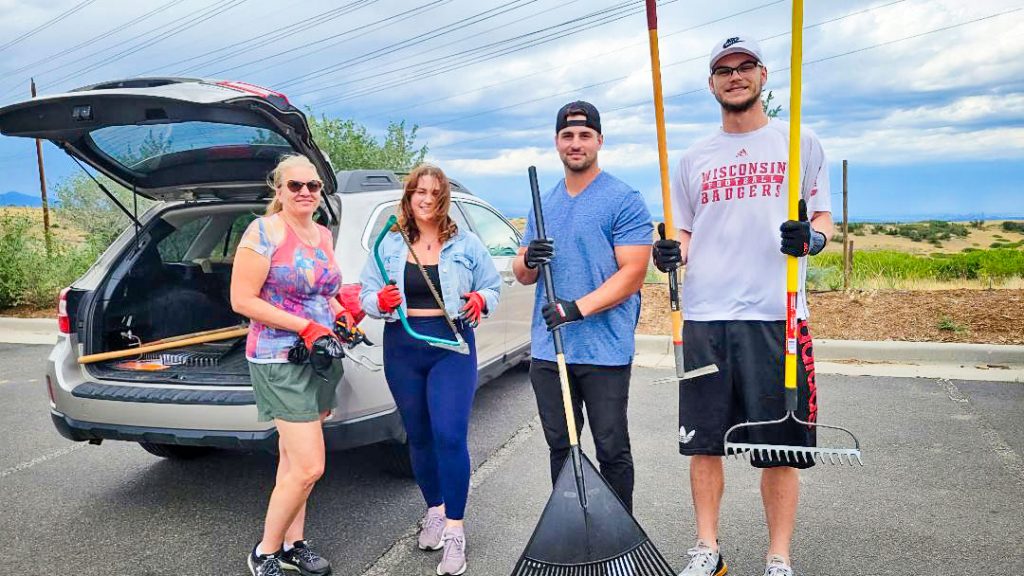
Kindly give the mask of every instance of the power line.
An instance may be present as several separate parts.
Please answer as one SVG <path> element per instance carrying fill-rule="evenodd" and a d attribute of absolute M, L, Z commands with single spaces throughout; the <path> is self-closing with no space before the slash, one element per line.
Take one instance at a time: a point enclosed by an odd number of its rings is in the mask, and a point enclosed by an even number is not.
<path fill-rule="evenodd" d="M 454 0 L 432 0 L 405 11 L 376 21 L 366 25 L 355 27 L 313 42 L 256 59 L 252 61 L 214 72 L 210 75 L 218 75 L 254 64 L 260 64 L 263 71 L 293 61 L 297 58 L 291 58 L 271 65 L 267 65 L 268 60 L 307 49 L 334 39 L 343 38 L 337 42 L 308 51 L 304 56 L 308 57 L 314 54 L 352 40 L 372 33 L 385 27 L 408 19 L 452 2 Z M 357 32 L 361 33 L 346 38 Z"/>
<path fill-rule="evenodd" d="M 946 31 L 1021 11 L 1024 7 L 1018 7 L 1009 10 L 930 30 L 891 40 L 804 62 L 802 66 L 807 66 L 866 51 L 918 38 L 932 34 Z M 433 146 L 432 150 L 452 147 L 463 144 L 492 139 L 492 135 L 461 140 L 438 146 Z M 702 87 L 664 96 L 665 101 L 699 93 L 704 93 L 707 89 L 706 85 Z M 644 100 L 609 109 L 605 113 L 619 111 L 651 104 L 652 100 Z M 543 128 L 550 125 L 545 123 L 525 128 L 527 130 L 533 130 Z M 775 72 L 782 72 L 791 69 L 787 67 L 774 69 Z M 831 20 L 813 25 L 815 26 L 835 21 L 841 18 L 836 18 Z M 431 124 L 420 128 L 431 128 Z"/>
<path fill-rule="evenodd" d="M 166 31 L 135 46 L 127 48 L 116 54 L 76 72 L 53 81 L 53 85 L 67 81 L 78 77 L 134 54 L 142 50 L 205 22 L 248 1 L 249 0 L 228 0 L 228 1 L 212 8 L 170 30 Z"/>
<path fill-rule="evenodd" d="M 371 86 L 335 97 L 319 101 L 320 105 L 325 105 L 361 97 L 416 81 L 419 77 L 439 74 L 493 59 L 566 37 L 628 17 L 643 10 L 628 6 L 638 2 L 624 2 L 615 6 L 601 10 L 545 28 L 470 49 L 373 74 L 359 78 L 348 80 L 352 83 L 413 69 L 417 69 L 418 77 L 411 78 L 404 76 L 396 80 L 385 80 Z M 345 86 L 344 82 L 319 88 L 323 90 Z M 662 0 L 663 6 L 679 0 Z M 435 68 L 425 69 L 424 65 L 435 64 Z M 577 27 L 564 30 L 573 25 Z"/>
<path fill-rule="evenodd" d="M 0 52 L 34 35 L 44 29 L 55 24 L 95 2 L 97 0 L 85 0 L 31 30 L 15 38 L 0 46 Z"/>
<path fill-rule="evenodd" d="M 35 74 L 36 78 L 64 69 L 83 61 L 94 61 L 99 55 L 116 49 L 121 46 L 126 45 L 142 38 L 148 38 L 158 31 L 175 25 L 186 20 L 196 14 L 203 13 L 209 10 L 209 7 L 205 7 L 192 11 L 178 18 L 151 28 L 106 48 L 102 48 L 70 61 L 56 66 Z M 4 92 L 1 97 L 5 97 L 15 92 L 19 88 L 15 87 Z M 233 0 L 224 0 L 221 5 L 225 3 Z"/>
<path fill-rule="evenodd" d="M 498 6 L 428 31 L 413 37 L 389 45 L 298 76 L 283 82 L 279 85 L 283 87 L 301 82 L 306 79 L 337 71 L 351 64 L 355 64 L 373 60 L 453 32 L 464 26 L 471 26 L 534 3 L 539 0 L 512 0 Z"/>
<path fill-rule="evenodd" d="M 111 36 L 126 29 L 140 22 L 183 2 L 185 0 L 173 0 L 153 10 L 124 23 L 118 25 L 99 35 L 95 36 L 76 45 L 23 66 L 19 68 L 6 73 L 9 78 L 16 74 L 26 71 L 44 62 L 51 61 L 86 47 Z"/>
<path fill-rule="evenodd" d="M 186 68 L 175 73 L 177 75 L 184 75 L 198 68 L 247 52 L 255 46 L 262 48 L 271 44 L 294 38 L 291 34 L 307 24 L 312 23 L 306 30 L 317 27 L 376 3 L 379 0 L 357 0 L 344 5 L 296 22 L 286 26 L 269 29 L 240 41 L 217 49 L 150 69 L 139 74 L 146 75 L 162 69 L 170 68 L 205 58 L 211 58 L 204 62 L 193 64 Z M 211 56 L 233 49 L 231 53 L 213 57 Z"/>
<path fill-rule="evenodd" d="M 557 66 L 539 70 L 520 76 L 509 78 L 499 82 L 465 91 L 461 91 L 457 94 L 417 103 L 398 109 L 393 109 L 383 112 L 363 116 L 364 119 L 387 115 L 397 112 L 406 111 L 426 105 L 444 101 L 493 88 L 514 82 L 518 82 L 547 72 L 566 69 L 583 62 L 590 62 L 598 60 L 602 57 L 641 45 L 647 46 L 647 40 L 630 44 Z M 786 0 L 776 0 L 748 9 L 737 12 L 696 25 L 662 35 L 661 38 L 665 38 L 683 33 L 749 13 L 784 2 Z M 893 3 L 902 2 L 907 0 L 897 0 Z"/>

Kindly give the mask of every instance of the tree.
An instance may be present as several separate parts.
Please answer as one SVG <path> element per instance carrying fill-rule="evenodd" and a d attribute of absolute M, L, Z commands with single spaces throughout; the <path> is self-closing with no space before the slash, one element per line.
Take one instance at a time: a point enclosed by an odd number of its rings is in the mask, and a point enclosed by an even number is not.
<path fill-rule="evenodd" d="M 769 118 L 776 118 L 782 110 L 782 105 L 777 105 L 771 108 L 771 103 L 774 98 L 773 92 L 770 89 L 767 94 L 762 97 L 762 105 L 763 109 Z"/>
<path fill-rule="evenodd" d="M 335 170 L 370 169 L 387 169 L 400 172 L 408 171 L 423 160 L 428 149 L 425 145 L 417 148 L 415 142 L 418 129 L 415 125 L 407 129 L 405 122 L 389 122 L 383 142 L 379 142 L 364 126 L 352 120 L 333 118 L 322 115 L 318 118 L 311 115 L 310 124 L 314 141 L 329 159 Z"/>
<path fill-rule="evenodd" d="M 129 219 L 85 173 L 78 173 L 62 181 L 55 186 L 57 200 L 57 210 L 62 220 L 68 222 L 86 234 L 88 241 L 105 248 L 131 223 Z M 131 191 L 119 185 L 105 176 L 97 175 L 97 179 L 129 210 L 135 209 Z M 140 196 L 138 200 L 138 211 L 140 215 L 154 203 Z"/>

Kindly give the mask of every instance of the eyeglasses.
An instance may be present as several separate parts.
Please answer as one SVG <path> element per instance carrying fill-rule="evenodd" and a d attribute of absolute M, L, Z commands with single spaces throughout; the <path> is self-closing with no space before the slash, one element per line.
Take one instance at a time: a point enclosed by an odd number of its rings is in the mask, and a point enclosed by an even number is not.
<path fill-rule="evenodd" d="M 311 194 L 317 194 L 323 188 L 323 183 L 318 180 L 311 180 L 307 182 L 303 182 L 294 180 L 288 180 L 286 183 L 287 189 L 293 193 L 299 193 L 303 187 L 307 188 Z"/>
<path fill-rule="evenodd" d="M 734 72 L 738 72 L 742 76 L 747 75 L 755 69 L 761 66 L 761 63 L 749 60 L 742 62 L 738 67 L 721 66 L 715 67 L 712 71 L 712 73 L 716 78 L 723 79 L 731 78 Z"/>

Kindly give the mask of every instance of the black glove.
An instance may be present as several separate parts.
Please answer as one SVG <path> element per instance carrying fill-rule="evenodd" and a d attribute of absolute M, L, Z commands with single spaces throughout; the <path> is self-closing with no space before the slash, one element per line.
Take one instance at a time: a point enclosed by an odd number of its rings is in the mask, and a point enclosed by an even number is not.
<path fill-rule="evenodd" d="M 343 346 L 337 338 L 330 336 L 322 336 L 313 342 L 311 349 L 307 348 L 303 339 L 299 338 L 287 353 L 289 362 L 297 364 L 309 363 L 317 375 L 325 381 L 327 381 L 325 373 L 331 366 L 334 359 L 344 358 L 345 354 Z"/>
<path fill-rule="evenodd" d="M 530 242 L 525 253 L 524 264 L 528 269 L 536 269 L 539 265 L 549 263 L 554 256 L 553 239 L 547 238 L 542 239 L 535 239 Z"/>
<path fill-rule="evenodd" d="M 668 273 L 680 267 L 682 263 L 681 244 L 676 240 L 672 240 L 666 239 L 664 223 L 659 223 L 658 228 L 659 235 L 661 239 L 654 242 L 652 253 L 653 261 L 657 269 L 664 273 Z"/>
<path fill-rule="evenodd" d="M 558 299 L 553 303 L 547 303 L 542 308 L 542 314 L 546 323 L 548 331 L 551 331 L 566 323 L 582 320 L 583 316 L 580 311 L 575 301 L 567 301 Z"/>
<path fill-rule="evenodd" d="M 788 220 L 780 226 L 781 236 L 781 252 L 790 256 L 799 257 L 818 254 L 825 246 L 826 239 L 824 234 L 813 229 L 807 217 L 807 210 L 806 203 L 802 198 L 799 202 L 799 221 Z"/>

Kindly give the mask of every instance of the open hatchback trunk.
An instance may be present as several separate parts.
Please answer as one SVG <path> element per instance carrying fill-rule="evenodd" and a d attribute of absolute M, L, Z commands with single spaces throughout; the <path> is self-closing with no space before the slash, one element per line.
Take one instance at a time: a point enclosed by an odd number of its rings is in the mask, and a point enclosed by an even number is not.
<path fill-rule="evenodd" d="M 232 260 L 237 243 L 249 222 L 262 212 L 272 193 L 265 179 L 283 154 L 297 153 L 309 156 L 324 180 L 324 201 L 317 219 L 336 232 L 338 206 L 332 198 L 337 186 L 333 170 L 313 142 L 305 116 L 281 94 L 243 83 L 170 78 L 150 78 L 94 85 L 58 95 L 42 97 L 0 108 L 0 134 L 45 139 L 135 193 L 160 202 L 120 236 L 82 279 L 72 286 L 67 300 L 72 332 L 77 335 L 82 355 L 109 352 L 182 335 L 240 325 L 247 321 L 231 310 L 229 295 Z M 218 342 L 89 364 L 87 369 L 97 378 L 118 380 L 226 385 L 249 383 L 242 336 Z"/>

